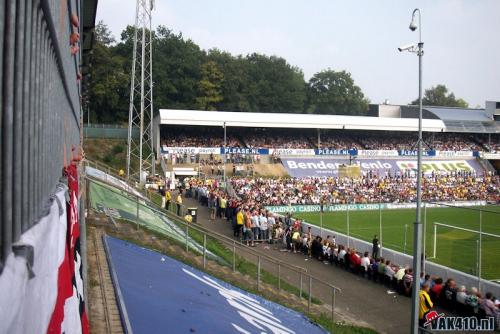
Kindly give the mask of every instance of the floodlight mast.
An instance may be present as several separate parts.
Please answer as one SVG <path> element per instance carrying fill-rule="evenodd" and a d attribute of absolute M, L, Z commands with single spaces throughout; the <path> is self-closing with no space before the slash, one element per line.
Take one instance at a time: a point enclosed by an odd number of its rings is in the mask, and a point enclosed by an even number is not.
<path fill-rule="evenodd" d="M 153 93 L 152 70 L 152 29 L 151 25 L 152 11 L 154 7 L 154 0 L 137 0 L 136 9 L 136 14 L 134 30 L 132 71 L 131 78 L 129 110 L 128 138 L 127 159 L 127 179 L 133 176 L 137 176 L 141 185 L 145 183 L 145 178 L 146 174 L 153 176 L 155 164 L 154 149 L 152 132 L 153 126 Z"/>
<path fill-rule="evenodd" d="M 399 51 L 407 51 L 416 53 L 419 58 L 419 107 L 418 130 L 417 175 L 417 180 L 416 219 L 414 225 L 413 254 L 413 265 L 414 279 L 412 289 L 411 334 L 418 334 L 419 330 L 419 293 L 420 285 L 418 282 L 422 266 L 422 262 L 425 261 L 425 255 L 422 254 L 422 236 L 421 207 L 422 201 L 421 197 L 422 185 L 422 123 L 422 68 L 423 46 L 421 35 L 422 28 L 421 23 L 421 9 L 415 8 L 412 14 L 412 20 L 409 26 L 410 31 L 414 31 L 418 29 L 419 33 L 419 41 L 417 45 L 413 44 L 408 46 L 398 48 Z M 418 25 L 416 20 L 418 12 Z"/>

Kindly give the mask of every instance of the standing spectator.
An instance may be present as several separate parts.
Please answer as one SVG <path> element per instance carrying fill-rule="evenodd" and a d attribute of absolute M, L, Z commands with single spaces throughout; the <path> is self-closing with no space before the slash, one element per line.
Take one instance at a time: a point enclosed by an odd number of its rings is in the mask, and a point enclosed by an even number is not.
<path fill-rule="evenodd" d="M 433 307 L 433 303 L 429 295 L 429 286 L 426 282 L 424 284 L 419 292 L 419 327 L 424 327 L 426 314 L 430 312 Z"/>
<path fill-rule="evenodd" d="M 259 218 L 260 238 L 263 241 L 268 240 L 268 220 L 266 216 L 262 211 L 259 217 Z"/>
<path fill-rule="evenodd" d="M 245 220 L 246 241 L 246 245 L 249 246 L 249 239 L 251 242 L 250 246 L 253 247 L 255 246 L 254 240 L 254 236 L 252 223 L 250 213 L 250 212 L 247 207 L 246 209 Z"/>
<path fill-rule="evenodd" d="M 167 188 L 165 194 L 165 209 L 168 211 L 170 209 L 170 205 L 172 197 L 171 194 L 170 189 Z"/>
<path fill-rule="evenodd" d="M 380 245 L 379 241 L 376 234 L 375 236 L 374 234 L 374 238 L 372 242 L 373 243 L 372 248 L 372 257 L 375 259 L 379 257 L 379 253 Z"/>
<path fill-rule="evenodd" d="M 179 192 L 176 200 L 177 208 L 177 216 L 180 216 L 181 215 L 181 211 L 182 199 L 181 192 Z"/>
<path fill-rule="evenodd" d="M 240 234 L 244 225 L 244 217 L 241 206 L 236 209 L 237 210 L 236 217 L 236 223 L 234 229 L 234 236 L 237 238 L 241 237 L 240 236 Z"/>
<path fill-rule="evenodd" d="M 165 197 L 166 194 L 165 189 L 163 186 L 160 186 L 159 189 L 159 194 L 161 195 L 162 199 L 162 204 L 161 206 L 162 208 L 165 207 L 166 198 Z"/>

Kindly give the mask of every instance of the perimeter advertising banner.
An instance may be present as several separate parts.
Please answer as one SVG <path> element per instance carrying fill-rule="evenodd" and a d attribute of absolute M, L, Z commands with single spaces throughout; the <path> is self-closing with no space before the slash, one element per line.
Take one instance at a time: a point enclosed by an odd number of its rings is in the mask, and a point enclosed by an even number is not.
<path fill-rule="evenodd" d="M 381 209 L 383 210 L 412 209 L 416 208 L 416 203 L 374 203 L 372 204 L 338 204 L 324 205 L 323 210 L 324 212 L 347 211 L 354 211 L 377 210 Z M 316 212 L 320 212 L 320 205 L 291 205 L 289 206 L 266 206 L 266 210 L 275 213 L 281 213 L 283 214 L 288 212 L 293 213 Z M 486 201 L 462 201 L 460 202 L 440 202 L 439 204 L 429 203 L 424 203 L 423 205 L 428 208 L 441 207 L 444 205 L 462 207 L 482 206 L 486 205 Z"/>
<path fill-rule="evenodd" d="M 340 166 L 349 164 L 349 159 L 330 158 L 326 157 L 322 159 L 314 158 L 299 158 L 287 157 L 280 160 L 290 176 L 295 177 L 323 177 L 338 176 L 338 171 Z M 417 164 L 415 160 L 365 159 L 355 161 L 360 166 L 362 173 L 372 172 L 377 175 L 385 176 L 389 171 L 393 176 L 408 171 L 415 173 Z M 427 160 L 422 162 L 422 169 L 425 174 L 443 174 L 460 171 L 471 172 L 481 175 L 483 170 L 477 161 L 471 159 L 469 160 Z"/>

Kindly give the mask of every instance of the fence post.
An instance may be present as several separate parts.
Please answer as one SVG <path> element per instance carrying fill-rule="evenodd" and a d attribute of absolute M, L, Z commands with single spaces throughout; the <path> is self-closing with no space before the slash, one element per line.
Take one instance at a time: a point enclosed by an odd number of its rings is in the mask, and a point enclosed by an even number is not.
<path fill-rule="evenodd" d="M 332 324 L 334 324 L 334 316 L 335 300 L 335 292 L 336 294 L 335 288 L 332 288 L 332 311 L 331 315 L 332 319 Z"/>
<path fill-rule="evenodd" d="M 257 270 L 258 268 L 257 275 L 257 289 L 259 292 L 260 288 L 260 283 L 261 267 L 261 257 L 259 254 L 258 259 L 258 266 Z"/>
<path fill-rule="evenodd" d="M 309 288 L 308 305 L 308 312 L 310 312 L 311 303 L 312 297 L 312 278 L 313 277 L 309 276 Z"/>
<path fill-rule="evenodd" d="M 379 203 L 379 240 L 380 240 L 379 242 L 380 246 L 381 246 L 379 250 L 379 255 L 377 256 L 381 257 L 382 256 L 382 252 L 383 246 L 382 248 L 383 243 L 382 238 L 382 203 Z"/>
<path fill-rule="evenodd" d="M 421 271 L 425 273 L 426 259 L 427 256 L 426 251 L 426 237 L 427 229 L 426 231 L 427 219 L 427 207 L 426 202 L 423 202 L 424 213 L 423 226 L 423 251 L 424 257 L 423 255 L 422 262 Z"/>
<path fill-rule="evenodd" d="M 232 262 L 233 266 L 233 272 L 237 271 L 236 270 L 236 257 L 235 255 L 236 251 L 235 242 L 233 239 L 233 264 Z"/>
<path fill-rule="evenodd" d="M 136 227 L 138 230 L 139 222 L 139 196 L 136 196 Z"/>
<path fill-rule="evenodd" d="M 278 290 L 281 290 L 281 266 L 279 262 L 278 265 Z"/>
<path fill-rule="evenodd" d="M 478 257 L 478 289 L 481 289 L 482 260 L 482 211 L 480 208 L 479 213 L 479 242 L 478 248 L 479 246 Z"/>
<path fill-rule="evenodd" d="M 299 296 L 300 300 L 302 297 L 302 292 L 303 280 L 303 276 L 301 271 L 300 274 L 300 281 Z"/>
<path fill-rule="evenodd" d="M 350 237 L 349 214 L 349 204 L 346 204 L 346 214 L 347 232 L 347 246 L 349 249 L 350 245 Z"/>
<path fill-rule="evenodd" d="M 203 267 L 205 270 L 206 266 L 206 233 L 204 233 L 203 248 Z"/>
<path fill-rule="evenodd" d="M 186 248 L 186 252 L 189 252 L 188 238 L 189 234 L 189 226 L 186 222 L 186 230 L 185 234 L 186 246 L 185 244 Z"/>
<path fill-rule="evenodd" d="M 435 222 L 434 224 L 434 238 L 433 242 L 434 240 L 433 249 L 433 257 L 435 260 L 436 256 L 436 251 L 437 235 L 437 226 Z"/>

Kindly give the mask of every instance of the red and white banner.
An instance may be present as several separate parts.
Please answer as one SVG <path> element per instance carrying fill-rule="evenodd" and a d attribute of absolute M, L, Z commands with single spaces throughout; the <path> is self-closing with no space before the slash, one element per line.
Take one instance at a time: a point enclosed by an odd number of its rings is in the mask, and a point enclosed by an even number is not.
<path fill-rule="evenodd" d="M 29 247 L 33 249 L 33 262 L 32 271 L 35 276 L 30 278 L 27 259 L 22 256 L 16 256 L 12 252 L 7 258 L 0 276 L 0 333 L 89 333 L 89 328 L 84 306 L 82 272 L 79 239 L 78 208 L 77 204 L 78 184 L 76 165 L 67 168 L 70 199 L 66 204 L 67 187 L 63 185 L 58 186 L 58 190 L 46 216 L 22 235 L 16 245 Z"/>
<path fill-rule="evenodd" d="M 80 252 L 80 234 L 78 218 L 78 175 L 76 165 L 72 164 L 65 169 L 68 180 L 68 185 L 69 201 L 66 205 L 67 211 L 67 228 L 65 257 L 59 267 L 58 278 L 58 293 L 55 307 L 46 333 L 88 333 L 89 329 L 87 316 L 85 312 L 82 272 L 82 262 Z"/>

